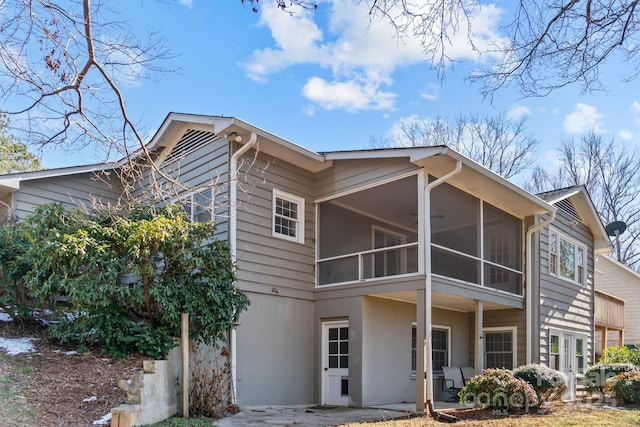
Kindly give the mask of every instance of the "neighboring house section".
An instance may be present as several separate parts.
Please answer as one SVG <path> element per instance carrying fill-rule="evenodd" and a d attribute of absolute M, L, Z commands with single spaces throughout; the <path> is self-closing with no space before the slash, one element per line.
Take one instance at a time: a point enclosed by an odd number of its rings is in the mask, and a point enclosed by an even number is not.
<path fill-rule="evenodd" d="M 640 274 L 612 258 L 608 256 L 597 257 L 596 264 L 596 289 L 624 300 L 624 330 L 623 343 L 626 345 L 640 345 Z M 618 334 L 615 332 L 609 336 L 611 346 L 619 344 Z"/>
<path fill-rule="evenodd" d="M 177 190 L 173 199 L 182 202 L 193 221 L 214 219 L 219 227 L 218 238 L 228 240 L 237 263 L 238 287 L 245 291 L 252 302 L 230 337 L 235 394 L 240 405 L 309 404 L 364 406 L 412 401 L 423 411 L 426 401 L 450 397 L 442 392 L 443 366 L 471 366 L 478 372 L 487 367 L 514 368 L 522 364 L 541 361 L 564 371 L 578 371 L 593 360 L 593 256 L 608 250 L 608 239 L 584 188 L 571 188 L 537 197 L 445 146 L 315 153 L 236 118 L 170 114 L 146 147 L 163 174 L 152 171 L 134 184 L 133 194 L 144 195 L 152 183 L 166 183 L 168 177 L 191 188 L 188 192 Z M 12 200 L 19 200 L 24 187 L 15 187 Z M 53 177 L 43 176 L 39 185 L 46 186 Z"/>

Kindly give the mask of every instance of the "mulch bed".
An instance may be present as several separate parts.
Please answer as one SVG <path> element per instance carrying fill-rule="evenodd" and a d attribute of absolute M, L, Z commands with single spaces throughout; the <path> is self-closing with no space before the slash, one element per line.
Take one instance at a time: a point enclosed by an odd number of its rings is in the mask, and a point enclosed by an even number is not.
<path fill-rule="evenodd" d="M 142 361 L 149 358 L 138 355 L 123 358 L 116 358 L 94 352 L 80 353 L 73 352 L 73 347 L 46 344 L 46 329 L 38 325 L 17 325 L 12 322 L 0 322 L 0 336 L 7 338 L 34 337 L 41 339 L 33 342 L 35 352 L 11 356 L 12 362 L 0 358 L 0 373 L 12 375 L 12 380 L 26 384 L 21 392 L 34 413 L 34 426 L 92 426 L 94 421 L 101 419 L 113 408 L 126 401 L 126 393 L 117 386 L 118 380 L 129 378 L 142 369 Z"/>

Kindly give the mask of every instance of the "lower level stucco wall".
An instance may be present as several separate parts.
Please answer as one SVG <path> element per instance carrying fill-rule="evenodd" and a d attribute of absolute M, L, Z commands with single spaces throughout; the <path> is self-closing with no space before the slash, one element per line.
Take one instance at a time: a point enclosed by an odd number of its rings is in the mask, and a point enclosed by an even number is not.
<path fill-rule="evenodd" d="M 313 403 L 313 363 L 314 353 L 313 302 L 299 299 L 253 293 L 247 293 L 251 303 L 247 311 L 242 313 L 237 331 L 237 400 L 240 405 L 265 405 L 308 404 Z"/>
<path fill-rule="evenodd" d="M 415 401 L 415 380 L 412 380 L 411 369 L 411 327 L 416 315 L 416 305 L 373 297 L 364 297 L 363 304 L 363 361 L 362 365 L 363 391 L 363 406 L 369 406 L 382 404 Z"/>

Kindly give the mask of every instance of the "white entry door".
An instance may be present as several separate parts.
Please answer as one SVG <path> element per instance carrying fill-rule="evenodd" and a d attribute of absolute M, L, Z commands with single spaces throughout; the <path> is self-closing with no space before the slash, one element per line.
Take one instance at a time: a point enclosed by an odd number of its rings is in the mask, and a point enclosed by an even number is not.
<path fill-rule="evenodd" d="M 348 406 L 349 402 L 349 380 L 348 376 L 349 352 L 349 326 L 348 321 L 341 321 L 339 322 L 327 322 L 323 323 L 323 361 L 322 365 L 323 373 L 323 404 L 328 405 Z"/>
<path fill-rule="evenodd" d="M 568 387 L 567 391 L 563 397 L 566 400 L 572 401 L 575 400 L 576 394 L 576 385 L 577 387 L 576 374 L 574 365 L 575 355 L 575 340 L 573 335 L 567 334 L 562 334 L 562 344 L 561 349 L 562 355 L 562 359 L 561 363 L 562 367 L 562 372 L 568 377 Z"/>
<path fill-rule="evenodd" d="M 563 396 L 563 400 L 575 400 L 576 396 L 577 382 L 578 375 L 584 374 L 586 357 L 586 336 L 564 331 L 552 331 L 550 335 L 550 367 L 564 373 L 568 379 L 568 390 Z"/>

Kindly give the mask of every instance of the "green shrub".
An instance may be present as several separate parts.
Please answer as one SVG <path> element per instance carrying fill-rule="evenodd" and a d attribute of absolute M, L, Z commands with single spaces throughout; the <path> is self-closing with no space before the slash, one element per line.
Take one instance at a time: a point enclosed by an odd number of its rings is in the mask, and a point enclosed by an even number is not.
<path fill-rule="evenodd" d="M 516 368 L 513 372 L 515 377 L 527 381 L 535 391 L 538 399 L 538 404 L 542 405 L 546 402 L 559 399 L 567 389 L 568 380 L 565 374 L 541 364 L 529 364 Z"/>
<path fill-rule="evenodd" d="M 636 366 L 640 366 L 640 348 L 630 348 L 626 346 L 612 346 L 605 349 L 602 356 L 600 361 L 604 363 L 630 363 Z"/>
<path fill-rule="evenodd" d="M 615 377 L 620 373 L 634 371 L 638 369 L 635 365 L 628 363 L 599 363 L 589 367 L 585 373 L 585 390 L 590 393 L 596 393 L 604 396 L 604 388 L 607 379 Z"/>
<path fill-rule="evenodd" d="M 23 279 L 33 299 L 40 304 L 49 306 L 56 297 L 63 295 L 68 301 L 68 310 L 75 315 L 73 320 L 64 320 L 51 328 L 52 336 L 60 341 L 77 343 L 81 349 L 95 347 L 113 354 L 140 352 L 155 358 L 164 358 L 175 343 L 172 337 L 180 335 L 181 313 L 190 313 L 190 338 L 197 342 L 212 344 L 225 339 L 227 332 L 235 327 L 240 314 L 250 304 L 246 295 L 235 286 L 235 268 L 227 242 L 215 239 L 215 223 L 189 222 L 180 207 L 169 205 L 159 208 L 137 205 L 124 214 L 105 211 L 88 214 L 78 211 L 67 212 L 60 204 L 42 205 L 22 223 L 18 224 L 27 240 L 26 248 L 20 259 L 28 267 Z M 3 261 L 0 241 L 0 266 L 9 265 Z"/>
<path fill-rule="evenodd" d="M 640 402 L 640 371 L 634 371 L 622 372 L 615 376 L 606 380 L 604 388 L 605 392 L 610 394 L 619 403 L 635 403 Z"/>
<path fill-rule="evenodd" d="M 507 410 L 520 409 L 527 409 L 538 405 L 538 401 L 536 393 L 532 386 L 526 381 L 515 377 L 511 371 L 504 369 L 485 369 L 482 374 L 474 376 L 459 393 L 461 403 L 469 403 L 473 402 L 476 406 Z"/>

